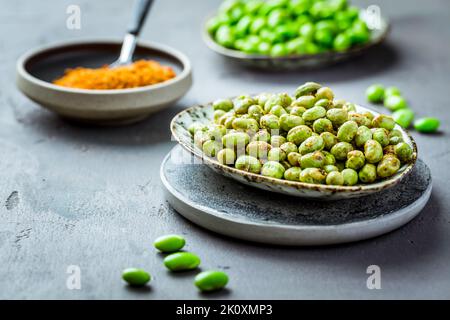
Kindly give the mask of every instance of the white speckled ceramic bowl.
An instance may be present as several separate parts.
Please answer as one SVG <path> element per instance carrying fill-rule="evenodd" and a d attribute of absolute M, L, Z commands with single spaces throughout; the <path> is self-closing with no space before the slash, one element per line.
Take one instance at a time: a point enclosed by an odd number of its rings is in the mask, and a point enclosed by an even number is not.
<path fill-rule="evenodd" d="M 188 130 L 189 125 L 194 122 L 209 123 L 213 116 L 212 102 L 202 105 L 197 105 L 187 109 L 177 114 L 173 119 L 171 123 L 171 131 L 174 137 L 180 144 L 184 148 L 192 153 L 215 171 L 242 183 L 265 190 L 299 197 L 316 199 L 333 200 L 362 197 L 390 188 L 401 182 L 404 177 L 410 173 L 415 164 L 417 157 L 417 148 L 415 142 L 408 132 L 396 124 L 395 128 L 401 131 L 405 142 L 409 144 L 413 149 L 413 159 L 411 163 L 402 166 L 398 172 L 393 176 L 372 184 L 364 184 L 352 186 L 344 186 L 322 185 L 291 181 L 273 178 L 247 172 L 228 166 L 220 164 L 216 159 L 205 156 L 202 151 L 195 146 L 191 135 Z M 375 116 L 380 113 L 361 106 L 357 106 L 357 112 L 371 111 Z"/>
<path fill-rule="evenodd" d="M 64 74 L 65 69 L 81 66 L 95 68 L 112 63 L 118 57 L 121 46 L 121 41 L 106 40 L 91 40 L 89 41 L 72 41 L 44 47 L 26 53 L 17 61 L 17 86 L 24 94 L 42 106 L 64 117 L 83 122 L 105 125 L 127 124 L 141 120 L 153 113 L 171 105 L 184 95 L 188 90 L 192 83 L 190 62 L 186 56 L 180 52 L 164 45 L 146 42 L 139 42 L 134 55 L 134 60 L 143 59 L 151 59 L 173 68 L 176 73 L 176 77 L 161 83 L 137 88 L 106 90 L 93 90 L 69 88 L 56 85 L 51 82 Z"/>
<path fill-rule="evenodd" d="M 213 39 L 206 29 L 206 27 L 203 28 L 203 40 L 210 49 L 223 56 L 233 61 L 247 66 L 265 69 L 279 69 L 283 70 L 306 68 L 316 68 L 325 66 L 342 61 L 347 60 L 353 57 L 364 53 L 383 42 L 386 38 L 390 30 L 390 26 L 386 18 L 380 16 L 380 27 L 372 31 L 370 41 L 363 45 L 355 46 L 343 52 L 333 52 L 333 51 L 316 54 L 292 55 L 288 56 L 274 57 L 269 55 L 253 54 L 249 54 L 236 50 L 227 48 L 220 45 Z M 214 16 L 211 14 L 207 21 Z"/>

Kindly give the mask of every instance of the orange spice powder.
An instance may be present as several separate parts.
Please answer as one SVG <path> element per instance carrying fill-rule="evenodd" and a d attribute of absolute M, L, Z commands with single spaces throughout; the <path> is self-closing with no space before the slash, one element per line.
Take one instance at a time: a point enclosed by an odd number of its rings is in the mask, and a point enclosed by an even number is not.
<path fill-rule="evenodd" d="M 129 65 L 112 68 L 106 66 L 95 69 L 79 67 L 72 69 L 67 69 L 62 77 L 53 81 L 54 84 L 66 87 L 85 89 L 119 89 L 132 88 L 150 85 L 165 81 L 177 76 L 171 67 L 164 66 L 155 61 L 149 60 L 139 60 Z"/>

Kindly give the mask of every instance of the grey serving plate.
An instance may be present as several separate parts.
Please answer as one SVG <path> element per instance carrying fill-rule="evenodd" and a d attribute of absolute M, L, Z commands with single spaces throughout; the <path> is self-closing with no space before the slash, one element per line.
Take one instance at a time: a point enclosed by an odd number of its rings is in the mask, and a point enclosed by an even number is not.
<path fill-rule="evenodd" d="M 403 178 L 409 174 L 414 166 L 417 156 L 417 149 L 416 144 L 408 132 L 396 124 L 396 129 L 402 132 L 404 141 L 410 145 L 413 149 L 413 162 L 402 166 L 398 172 L 393 176 L 375 183 L 366 185 L 344 186 L 321 185 L 305 183 L 267 177 L 258 174 L 254 174 L 221 164 L 216 159 L 205 156 L 202 151 L 195 146 L 191 135 L 188 130 L 189 125 L 194 122 L 209 123 L 213 116 L 212 102 L 191 107 L 179 113 L 172 119 L 170 127 L 172 134 L 182 147 L 190 152 L 215 171 L 223 175 L 231 178 L 241 183 L 265 190 L 299 197 L 326 200 L 336 200 L 350 198 L 355 198 L 370 195 L 391 188 L 402 181 Z M 357 106 L 357 112 L 371 111 L 375 116 L 380 113 L 361 106 Z"/>
<path fill-rule="evenodd" d="M 391 189 L 359 199 L 347 199 L 339 201 L 339 203 L 298 199 L 280 194 L 270 194 L 266 191 L 239 184 L 213 172 L 204 165 L 196 164 L 191 154 L 178 145 L 172 149 L 161 165 L 160 175 L 167 201 L 180 214 L 194 223 L 209 230 L 235 238 L 270 244 L 298 246 L 305 245 L 328 245 L 362 240 L 381 235 L 396 229 L 407 223 L 420 213 L 429 199 L 432 189 L 432 180 L 430 171 L 427 165 L 419 159 L 411 174 L 405 178 L 405 183 L 399 184 Z"/>
<path fill-rule="evenodd" d="M 233 61 L 247 66 L 265 69 L 279 69 L 283 70 L 307 68 L 315 68 L 322 67 L 342 61 L 347 60 L 353 57 L 364 53 L 383 42 L 389 33 L 390 26 L 386 18 L 381 16 L 380 19 L 380 28 L 372 30 L 370 41 L 363 45 L 353 47 L 346 51 L 340 52 L 327 52 L 311 55 L 293 55 L 278 57 L 274 57 L 269 55 L 253 54 L 248 54 L 240 51 L 227 48 L 220 45 L 213 39 L 204 26 L 202 34 L 204 41 L 208 47 L 217 53 Z M 212 14 L 207 21 L 213 16 Z"/>

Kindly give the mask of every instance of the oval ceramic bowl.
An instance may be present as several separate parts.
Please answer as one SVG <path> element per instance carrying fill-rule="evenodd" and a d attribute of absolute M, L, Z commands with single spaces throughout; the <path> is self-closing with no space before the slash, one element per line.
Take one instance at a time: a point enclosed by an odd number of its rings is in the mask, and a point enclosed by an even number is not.
<path fill-rule="evenodd" d="M 216 159 L 205 156 L 202 151 L 195 146 L 191 135 L 188 130 L 189 125 L 194 122 L 209 123 L 213 116 L 212 102 L 207 104 L 194 106 L 179 113 L 171 120 L 171 131 L 174 137 L 180 144 L 184 148 L 199 158 L 207 165 L 215 171 L 242 183 L 248 185 L 269 191 L 305 198 L 329 200 L 335 200 L 360 197 L 372 194 L 392 187 L 401 182 L 402 179 L 410 173 L 415 164 L 417 157 L 417 148 L 415 142 L 409 133 L 396 124 L 395 128 L 401 131 L 405 142 L 409 144 L 413 149 L 413 159 L 411 163 L 402 166 L 398 172 L 393 176 L 387 179 L 379 181 L 373 184 L 349 186 L 339 186 L 312 184 L 273 178 L 247 172 L 228 166 L 220 164 Z M 357 112 L 371 111 L 375 116 L 380 113 L 361 106 L 357 106 Z"/>
<path fill-rule="evenodd" d="M 125 124 L 142 120 L 154 112 L 171 105 L 187 92 L 192 83 L 190 62 L 186 56 L 180 52 L 164 45 L 154 43 L 140 42 L 135 51 L 134 60 L 143 59 L 151 59 L 173 68 L 176 73 L 176 77 L 161 83 L 137 88 L 108 90 L 96 90 L 68 88 L 52 84 L 53 80 L 63 75 L 66 69 L 80 66 L 95 68 L 112 63 L 118 57 L 122 41 L 101 40 L 66 42 L 40 48 L 24 54 L 17 62 L 17 86 L 28 97 L 44 107 L 64 117 L 79 121 L 105 125 Z"/>
<path fill-rule="evenodd" d="M 379 24 L 379 28 L 372 30 L 371 34 L 371 38 L 369 42 L 363 45 L 353 47 L 346 51 L 340 52 L 326 52 L 312 55 L 308 54 L 300 55 L 293 55 L 278 57 L 274 57 L 269 55 L 253 54 L 248 54 L 241 51 L 230 49 L 222 46 L 216 43 L 204 26 L 203 31 L 203 37 L 204 41 L 208 47 L 217 53 L 230 59 L 236 62 L 247 66 L 268 69 L 279 69 L 284 70 L 306 68 L 314 68 L 321 67 L 336 63 L 364 53 L 383 42 L 387 36 L 390 29 L 389 23 L 384 17 L 380 17 Z M 207 21 L 213 16 L 211 15 Z"/>

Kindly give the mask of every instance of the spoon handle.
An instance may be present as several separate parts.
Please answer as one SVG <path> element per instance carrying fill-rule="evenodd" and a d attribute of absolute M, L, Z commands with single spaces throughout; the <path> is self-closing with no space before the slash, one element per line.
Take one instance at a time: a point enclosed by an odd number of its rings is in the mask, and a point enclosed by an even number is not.
<path fill-rule="evenodd" d="M 145 21 L 145 19 L 149 10 L 149 9 L 153 2 L 153 0 L 136 0 L 136 4 L 135 4 L 133 16 L 131 22 L 131 23 L 128 28 L 128 33 L 132 34 L 136 36 L 138 35 Z"/>

